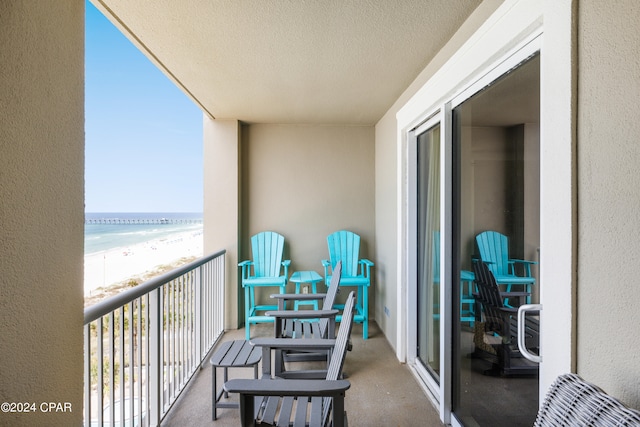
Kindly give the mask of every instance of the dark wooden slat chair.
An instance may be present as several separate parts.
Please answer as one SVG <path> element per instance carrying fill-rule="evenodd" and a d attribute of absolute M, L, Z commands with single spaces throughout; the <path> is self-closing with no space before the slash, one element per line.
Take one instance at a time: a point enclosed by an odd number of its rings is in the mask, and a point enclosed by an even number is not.
<path fill-rule="evenodd" d="M 278 301 L 278 310 L 264 313 L 274 318 L 276 338 L 301 338 L 299 337 L 331 338 L 335 337 L 335 317 L 333 308 L 339 289 L 341 277 L 342 265 L 340 261 L 336 266 L 326 294 L 273 294 L 270 296 Z M 323 301 L 323 305 L 321 310 L 285 310 L 286 302 L 291 301 L 309 301 L 314 299 Z"/>
<path fill-rule="evenodd" d="M 274 348 L 263 347 L 263 366 L 270 363 L 270 357 L 265 355 L 275 348 L 295 349 L 298 344 L 308 349 L 315 343 L 321 349 L 328 345 L 333 348 L 328 371 L 324 380 L 303 379 L 273 379 L 265 378 L 257 380 L 243 379 L 230 380 L 223 386 L 226 391 L 240 394 L 241 425 L 245 427 L 254 426 L 274 426 L 343 427 L 348 424 L 344 404 L 345 395 L 350 386 L 349 380 L 339 380 L 342 373 L 353 323 L 355 295 L 352 291 L 346 302 L 337 338 L 333 340 L 302 340 L 281 338 L 273 340 Z"/>
<path fill-rule="evenodd" d="M 481 332 L 492 334 L 497 338 L 497 342 L 490 344 L 476 343 L 474 355 L 490 362 L 494 365 L 492 369 L 485 371 L 485 374 L 520 375 L 532 375 L 538 373 L 538 364 L 525 359 L 518 350 L 517 343 L 517 308 L 507 307 L 504 303 L 505 293 L 501 293 L 492 273 L 484 262 L 478 261 L 474 265 L 475 280 L 478 292 L 475 296 L 479 309 L 476 314 L 482 317 L 478 319 L 477 327 L 484 328 Z M 534 351 L 539 347 L 539 319 L 528 315 L 525 320 L 525 342 L 528 348 Z"/>
<path fill-rule="evenodd" d="M 326 339 L 335 337 L 336 316 L 340 311 L 333 308 L 340 286 L 342 263 L 339 262 L 336 267 L 326 294 L 275 294 L 270 296 L 278 300 L 279 311 L 270 311 L 265 314 L 274 317 L 275 333 L 275 338 L 318 339 Z M 324 361 L 329 364 L 329 354 L 325 351 L 283 351 L 276 352 L 275 358 L 276 376 L 283 378 L 324 378 L 327 371 L 317 370 L 285 370 L 285 363 L 317 361 Z M 322 299 L 323 305 L 321 310 L 284 310 L 286 302 L 293 301 L 310 300 L 311 298 Z"/>

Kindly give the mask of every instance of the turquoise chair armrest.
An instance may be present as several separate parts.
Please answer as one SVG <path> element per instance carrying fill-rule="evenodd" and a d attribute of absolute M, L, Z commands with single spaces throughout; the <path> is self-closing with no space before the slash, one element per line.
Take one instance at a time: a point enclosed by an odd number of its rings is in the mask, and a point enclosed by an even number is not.
<path fill-rule="evenodd" d="M 250 269 L 253 264 L 253 262 L 248 260 L 246 260 L 241 262 L 237 265 L 242 268 L 241 273 L 241 277 L 243 282 L 245 281 L 244 280 L 248 279 L 250 274 Z"/>
<path fill-rule="evenodd" d="M 324 269 L 324 271 L 325 285 L 329 286 L 329 269 L 330 265 L 331 265 L 329 261 L 325 259 L 326 260 L 321 260 L 322 265 Z"/>
<path fill-rule="evenodd" d="M 509 259 L 510 264 L 511 263 L 515 263 L 532 264 L 538 264 L 538 262 L 534 261 L 525 260 L 517 259 Z"/>
<path fill-rule="evenodd" d="M 361 267 L 361 273 L 365 278 L 369 278 L 370 276 L 370 268 L 375 265 L 374 264 L 373 262 L 367 259 L 361 259 L 360 258 L 359 263 Z"/>
<path fill-rule="evenodd" d="M 284 267 L 284 271 L 285 285 L 288 283 L 289 273 L 288 275 L 288 270 L 291 263 L 291 260 L 285 260 L 281 262 Z"/>
<path fill-rule="evenodd" d="M 531 269 L 530 267 L 532 264 L 537 266 L 538 262 L 518 259 L 509 259 L 508 261 L 510 273 L 515 275 L 515 265 L 516 263 L 524 265 L 526 277 L 531 277 Z"/>

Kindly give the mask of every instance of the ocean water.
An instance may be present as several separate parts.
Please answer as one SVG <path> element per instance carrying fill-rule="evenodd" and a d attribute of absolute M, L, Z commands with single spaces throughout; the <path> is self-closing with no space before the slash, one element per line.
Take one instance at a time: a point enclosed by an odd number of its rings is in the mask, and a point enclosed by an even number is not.
<path fill-rule="evenodd" d="M 170 239 L 172 235 L 188 232 L 201 233 L 203 229 L 202 218 L 202 213 L 85 213 L 85 255 L 91 254 L 117 248 L 125 248 L 129 246 L 155 240 Z M 105 220 L 112 222 L 105 224 L 94 224 L 90 222 L 97 220 Z M 159 221 L 166 220 L 161 223 L 149 224 L 143 221 Z M 179 221 L 188 221 L 183 224 Z"/>

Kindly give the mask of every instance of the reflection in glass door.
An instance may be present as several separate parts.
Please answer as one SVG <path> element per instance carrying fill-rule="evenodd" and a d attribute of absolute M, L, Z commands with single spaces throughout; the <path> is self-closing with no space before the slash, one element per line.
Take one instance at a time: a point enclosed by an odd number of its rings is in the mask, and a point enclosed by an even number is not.
<path fill-rule="evenodd" d="M 453 109 L 454 213 L 454 248 L 452 277 L 460 280 L 460 291 L 454 291 L 454 305 L 461 308 L 454 319 L 453 398 L 453 414 L 462 424 L 471 426 L 512 427 L 532 425 L 538 408 L 538 382 L 536 366 L 529 372 L 522 371 L 514 375 L 504 369 L 507 357 L 512 363 L 519 363 L 518 354 L 508 352 L 514 343 L 509 332 L 496 332 L 495 324 L 503 319 L 488 318 L 477 312 L 471 317 L 467 316 L 467 310 L 479 307 L 465 304 L 473 298 L 466 280 L 480 258 L 475 239 L 479 233 L 490 230 L 508 236 L 510 258 L 537 260 L 537 250 L 539 246 L 539 154 L 540 150 L 539 131 L 539 55 L 534 55 L 472 96 L 464 100 Z M 540 282 L 535 284 L 531 297 L 532 302 L 538 302 Z"/>
<path fill-rule="evenodd" d="M 423 364 L 435 381 L 439 381 L 440 367 L 440 216 L 440 125 L 436 125 L 417 136 L 417 199 L 418 203 L 417 228 L 417 339 L 417 358 Z"/>

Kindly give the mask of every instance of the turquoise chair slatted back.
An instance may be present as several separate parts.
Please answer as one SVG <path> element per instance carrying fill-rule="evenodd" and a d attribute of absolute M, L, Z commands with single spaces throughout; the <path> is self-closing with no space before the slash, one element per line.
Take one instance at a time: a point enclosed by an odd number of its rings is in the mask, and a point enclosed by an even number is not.
<path fill-rule="evenodd" d="M 280 272 L 284 246 L 284 237 L 276 232 L 267 231 L 256 234 L 251 239 L 252 253 L 254 265 L 254 273 L 255 277 L 276 277 L 280 276 Z"/>
<path fill-rule="evenodd" d="M 354 317 L 355 321 L 363 324 L 363 337 L 366 341 L 368 337 L 368 289 L 371 283 L 370 270 L 375 264 L 367 259 L 360 259 L 360 236 L 350 231 L 342 230 L 330 234 L 327 239 L 330 260 L 322 260 L 322 264 L 325 272 L 325 283 L 329 285 L 329 267 L 334 270 L 338 261 L 342 261 L 342 273 L 340 281 L 341 286 L 357 286 L 357 294 L 355 308 L 356 313 Z M 336 304 L 334 308 L 342 308 L 342 305 Z M 340 314 L 335 320 L 340 321 Z"/>
<path fill-rule="evenodd" d="M 488 264 L 489 270 L 496 276 L 509 275 L 508 250 L 508 245 L 509 245 L 507 236 L 495 231 L 486 231 L 476 235 L 476 241 L 481 259 Z"/>
<path fill-rule="evenodd" d="M 358 275 L 358 268 L 360 241 L 360 236 L 352 232 L 341 230 L 333 233 L 327 237 L 328 249 L 329 251 L 331 267 L 334 269 L 338 261 L 342 261 L 342 277 L 352 277 Z"/>

